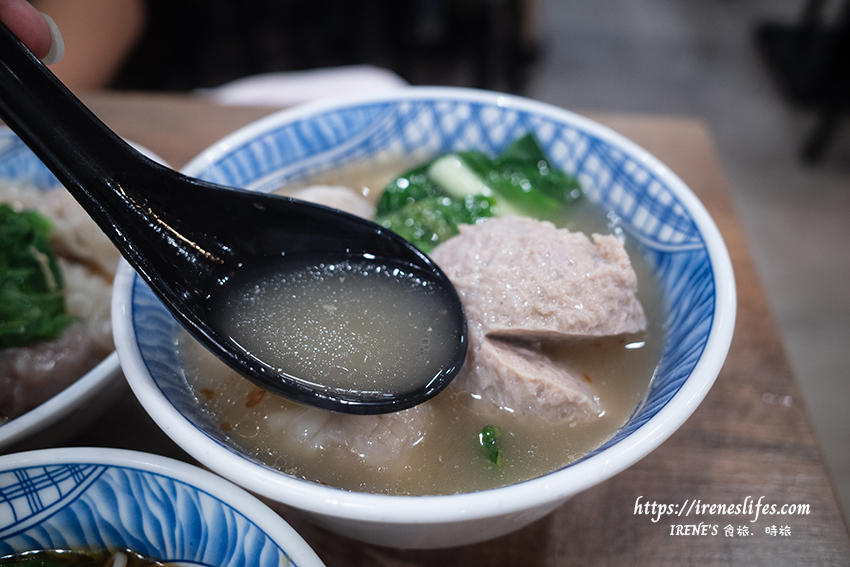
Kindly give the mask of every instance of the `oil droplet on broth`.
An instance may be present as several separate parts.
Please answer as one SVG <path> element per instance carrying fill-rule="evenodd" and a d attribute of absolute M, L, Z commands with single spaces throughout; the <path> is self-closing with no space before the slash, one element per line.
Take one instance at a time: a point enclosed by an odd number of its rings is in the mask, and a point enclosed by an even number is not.
<path fill-rule="evenodd" d="M 449 296 L 431 279 L 409 265 L 358 258 L 342 258 L 338 261 L 319 263 L 288 263 L 241 273 L 224 287 L 214 306 L 218 330 L 256 358 L 277 369 L 319 387 L 345 391 L 359 391 L 386 395 L 402 394 L 424 387 L 441 372 L 457 347 L 457 329 L 449 310 Z"/>

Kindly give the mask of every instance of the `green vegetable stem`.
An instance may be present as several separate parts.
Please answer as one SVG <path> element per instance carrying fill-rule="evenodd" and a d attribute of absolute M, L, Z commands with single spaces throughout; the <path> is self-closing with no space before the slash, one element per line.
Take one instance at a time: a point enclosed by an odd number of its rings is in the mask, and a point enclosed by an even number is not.
<path fill-rule="evenodd" d="M 483 428 L 479 433 L 479 443 L 484 450 L 486 457 L 490 463 L 494 464 L 497 468 L 501 469 L 503 462 L 504 456 L 499 443 L 499 439 L 501 435 L 501 427 L 489 425 Z"/>

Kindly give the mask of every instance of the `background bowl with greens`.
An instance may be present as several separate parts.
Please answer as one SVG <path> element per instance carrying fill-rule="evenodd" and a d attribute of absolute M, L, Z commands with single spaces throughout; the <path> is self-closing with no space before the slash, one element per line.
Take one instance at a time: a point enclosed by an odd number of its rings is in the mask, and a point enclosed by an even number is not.
<path fill-rule="evenodd" d="M 0 202 L 0 312 L 0 348 L 13 348 L 32 341 L 50 341 L 63 331 L 70 320 L 60 293 L 48 293 L 50 288 L 63 280 L 46 241 L 46 233 L 51 230 L 52 221 L 28 212 L 19 212 Z M 0 411 L 0 453 L 15 448 L 34 448 L 60 443 L 89 424 L 105 409 L 122 384 L 117 355 L 114 351 L 64 389 L 23 413 L 14 412 L 11 420 L 4 420 Z M 0 128 L 0 182 L 4 187 L 3 195 L 24 194 L 33 202 L 40 202 L 48 193 L 63 190 L 58 181 L 19 138 L 7 128 Z M 14 385 L 0 377 L 0 387 L 11 389 Z M 50 360 L 38 360 L 38 364 L 49 365 Z"/>

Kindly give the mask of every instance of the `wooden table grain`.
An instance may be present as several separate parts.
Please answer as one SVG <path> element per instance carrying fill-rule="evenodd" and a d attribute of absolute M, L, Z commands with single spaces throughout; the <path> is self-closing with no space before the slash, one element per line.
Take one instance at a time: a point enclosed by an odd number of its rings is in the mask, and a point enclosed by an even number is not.
<path fill-rule="evenodd" d="M 818 445 L 753 264 L 742 227 L 736 215 L 709 132 L 701 121 L 686 117 L 592 114 L 588 115 L 635 141 L 664 162 L 692 188 L 715 220 L 727 244 L 735 271 L 738 294 L 738 315 L 731 351 L 715 384 L 693 416 L 662 446 L 626 471 L 578 495 L 545 518 L 517 532 L 489 542 L 452 549 L 428 551 L 392 550 L 348 540 L 283 513 L 330 567 L 522 565 L 548 567 L 626 565 L 775 566 L 850 565 L 850 539 Z M 269 108 L 218 107 L 191 96 L 109 93 L 83 97 L 95 112 L 119 134 L 150 149 L 177 168 L 223 136 L 276 110 Z M 127 389 L 118 402 L 121 410 L 110 414 L 73 440 L 72 445 L 100 445 L 139 449 L 192 460 L 151 423 Z M 744 504 L 761 500 L 762 504 L 795 505 L 801 513 L 793 515 L 758 515 L 746 508 L 738 515 L 699 514 L 673 520 L 635 513 L 638 503 L 675 504 Z M 701 525 L 708 525 L 707 535 L 690 533 Z"/>

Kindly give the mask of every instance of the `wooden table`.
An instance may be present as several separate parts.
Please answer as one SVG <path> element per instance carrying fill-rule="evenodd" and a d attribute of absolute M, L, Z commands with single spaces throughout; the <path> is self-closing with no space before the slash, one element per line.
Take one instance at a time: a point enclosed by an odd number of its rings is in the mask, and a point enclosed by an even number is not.
<path fill-rule="evenodd" d="M 710 137 L 702 121 L 686 118 L 608 115 L 590 116 L 640 144 L 668 165 L 693 189 L 716 221 L 730 251 L 738 287 L 738 318 L 733 343 L 724 368 L 706 399 L 684 426 L 658 449 L 632 467 L 600 485 L 579 494 L 549 516 L 516 533 L 489 542 L 455 549 L 428 551 L 400 551 L 352 542 L 287 515 L 290 521 L 330 567 L 504 565 L 554 567 L 573 565 L 703 565 L 777 566 L 850 565 L 850 540 L 820 451 L 759 282 Z M 125 93 L 84 97 L 96 114 L 121 135 L 154 151 L 177 168 L 224 135 L 274 110 L 265 108 L 216 107 L 192 97 Z M 120 408 L 73 440 L 72 444 L 126 447 L 192 460 L 150 421 L 127 389 L 119 402 Z M 808 515 L 763 516 L 752 522 L 753 514 L 691 516 L 683 524 L 717 526 L 717 535 L 680 535 L 666 518 L 654 523 L 651 516 L 635 514 L 635 502 L 675 503 L 697 500 L 706 504 L 744 504 L 747 498 L 765 503 L 809 506 Z"/>

